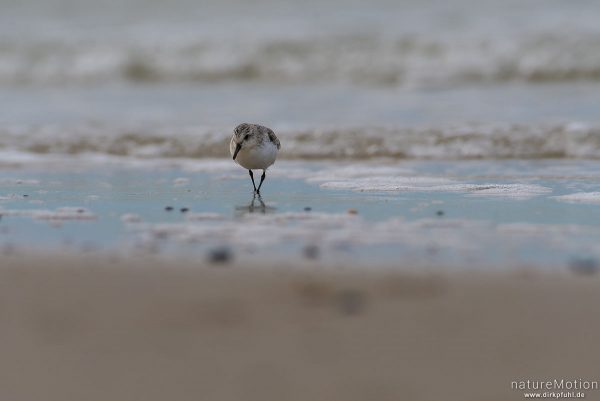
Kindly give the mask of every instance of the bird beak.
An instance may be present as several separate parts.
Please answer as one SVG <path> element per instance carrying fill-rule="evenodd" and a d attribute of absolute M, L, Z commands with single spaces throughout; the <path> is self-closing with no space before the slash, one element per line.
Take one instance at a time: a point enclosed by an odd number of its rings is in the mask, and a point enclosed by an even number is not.
<path fill-rule="evenodd" d="M 236 146 L 236 148 L 233 156 L 233 160 L 235 160 L 237 156 L 237 155 L 241 148 L 241 144 L 237 143 Z"/>

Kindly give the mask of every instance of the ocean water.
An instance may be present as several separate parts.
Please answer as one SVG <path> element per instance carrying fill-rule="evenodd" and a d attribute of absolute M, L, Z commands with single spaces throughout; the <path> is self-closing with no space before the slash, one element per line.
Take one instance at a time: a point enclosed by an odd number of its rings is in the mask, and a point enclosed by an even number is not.
<path fill-rule="evenodd" d="M 442 4 L 434 1 L 307 1 L 228 0 L 220 2 L 124 0 L 120 2 L 0 0 L 0 245 L 6 253 L 40 249 L 197 257 L 222 246 L 247 259 L 288 260 L 362 266 L 563 267 L 576 264 L 593 265 L 600 256 L 598 237 L 600 230 L 600 3 L 589 0 L 482 1 L 459 0 Z M 246 173 L 229 160 L 227 143 L 233 127 L 244 120 L 272 126 L 282 141 L 282 152 L 265 185 L 264 208 L 257 199 L 253 208 Z"/>

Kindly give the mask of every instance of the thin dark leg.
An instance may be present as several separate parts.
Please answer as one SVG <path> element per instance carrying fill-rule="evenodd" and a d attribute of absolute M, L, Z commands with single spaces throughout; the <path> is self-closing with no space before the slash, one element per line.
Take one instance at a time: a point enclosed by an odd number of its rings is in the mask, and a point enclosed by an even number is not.
<path fill-rule="evenodd" d="M 251 178 L 253 185 L 255 193 L 256 191 L 257 193 L 257 191 L 254 179 L 252 170 L 249 170 L 249 174 Z"/>
<path fill-rule="evenodd" d="M 257 192 L 259 195 L 260 193 L 260 189 L 266 177 L 266 172 L 267 171 L 263 170 L 263 174 L 261 176 L 261 180 L 259 184 L 259 186 Z"/>

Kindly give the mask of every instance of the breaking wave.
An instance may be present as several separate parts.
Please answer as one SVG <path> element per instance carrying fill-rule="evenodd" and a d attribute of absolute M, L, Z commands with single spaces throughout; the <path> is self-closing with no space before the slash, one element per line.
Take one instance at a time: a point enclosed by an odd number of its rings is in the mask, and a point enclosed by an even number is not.
<path fill-rule="evenodd" d="M 316 83 L 323 82 L 378 86 L 425 86 L 514 81 L 534 82 L 588 80 L 600 81 L 600 35 L 593 33 L 565 34 L 533 33 L 513 37 L 446 39 L 432 38 L 416 35 L 405 35 L 395 38 L 375 36 L 328 36 L 294 39 L 271 39 L 242 42 L 189 41 L 162 43 L 95 41 L 82 39 L 78 41 L 0 41 L 0 84 L 44 85 L 119 82 L 207 82 Z"/>
<path fill-rule="evenodd" d="M 514 158 L 526 159 L 547 158 L 579 158 L 600 159 L 600 127 L 572 123 L 542 126 L 505 124 L 472 125 L 438 128 L 374 127 L 340 127 L 294 130 L 276 130 L 282 142 L 281 158 L 292 159 L 358 159 L 381 158 L 408 159 L 491 159 Z M 7 152 L 14 151 L 32 154 L 77 154 L 92 153 L 139 158 L 199 158 L 228 157 L 229 130 L 213 128 L 193 127 L 174 128 L 164 126 L 111 127 L 95 124 L 68 127 L 56 126 L 26 127 L 0 127 L 0 150 Z"/>

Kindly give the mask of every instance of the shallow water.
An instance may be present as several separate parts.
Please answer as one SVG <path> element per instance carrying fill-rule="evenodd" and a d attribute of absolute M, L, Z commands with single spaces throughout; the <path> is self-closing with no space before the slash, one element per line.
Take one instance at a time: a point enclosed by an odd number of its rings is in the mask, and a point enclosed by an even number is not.
<path fill-rule="evenodd" d="M 264 208 L 257 198 L 252 206 L 251 184 L 247 174 L 228 160 L 186 161 L 165 161 L 160 165 L 141 162 L 136 165 L 117 159 L 110 163 L 95 161 L 93 167 L 81 168 L 81 163 L 48 162 L 51 166 L 2 171 L 0 178 L 1 243 L 4 252 L 25 252 L 29 249 L 50 249 L 77 252 L 106 251 L 120 255 L 150 254 L 205 260 L 212 250 L 226 247 L 237 260 L 276 261 L 371 266 L 404 268 L 439 267 L 515 268 L 525 266 L 559 269 L 581 260 L 600 257 L 600 213 L 596 206 L 600 201 L 599 164 L 595 162 L 542 160 L 538 161 L 406 162 L 379 161 L 358 163 L 282 162 L 272 168 L 263 189 Z"/>

